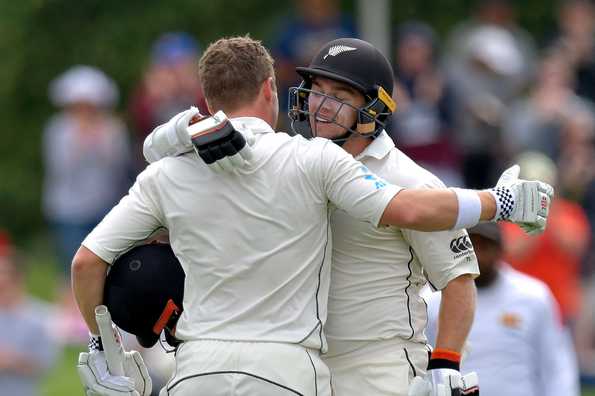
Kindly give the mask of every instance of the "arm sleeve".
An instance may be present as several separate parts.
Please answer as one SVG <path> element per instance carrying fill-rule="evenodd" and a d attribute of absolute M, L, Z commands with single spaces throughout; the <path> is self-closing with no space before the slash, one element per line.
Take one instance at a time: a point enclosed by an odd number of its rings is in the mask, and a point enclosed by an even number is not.
<path fill-rule="evenodd" d="M 402 229 L 403 236 L 413 249 L 423 269 L 427 279 L 433 290 L 442 290 L 452 280 L 464 274 L 470 274 L 475 277 L 479 275 L 479 269 L 477 259 L 466 230 L 447 231 L 435 232 L 424 232 Z"/>
<path fill-rule="evenodd" d="M 157 203 L 157 195 L 152 180 L 155 175 L 156 168 L 151 166 L 141 173 L 127 195 L 117 204 L 85 239 L 82 244 L 106 262 L 110 264 L 120 255 L 135 246 L 138 242 L 143 241 L 164 227 L 164 217 Z"/>
<path fill-rule="evenodd" d="M 546 396 L 570 395 L 579 396 L 578 372 L 576 359 L 570 336 L 561 324 L 556 304 L 550 292 L 546 290 L 538 310 L 540 316 L 534 339 L 536 343 L 535 347 L 537 352 L 535 356 L 535 364 L 537 368 L 539 385 L 539 389 L 537 393 Z"/>
<path fill-rule="evenodd" d="M 369 169 L 339 147 L 330 141 L 324 141 L 318 161 L 321 165 L 320 174 L 324 192 L 330 201 L 338 207 L 344 210 L 354 217 L 371 223 L 377 227 L 387 206 L 392 199 L 402 188 L 389 183 L 373 173 Z"/>
<path fill-rule="evenodd" d="M 454 230 L 435 232 L 424 232 L 406 229 L 401 229 L 403 236 L 413 249 L 424 271 L 431 288 L 435 290 L 442 290 L 452 280 L 464 274 L 479 275 L 479 269 L 477 259 L 470 240 L 466 230 Z M 445 188 L 444 184 L 436 177 L 419 186 L 423 188 Z"/>

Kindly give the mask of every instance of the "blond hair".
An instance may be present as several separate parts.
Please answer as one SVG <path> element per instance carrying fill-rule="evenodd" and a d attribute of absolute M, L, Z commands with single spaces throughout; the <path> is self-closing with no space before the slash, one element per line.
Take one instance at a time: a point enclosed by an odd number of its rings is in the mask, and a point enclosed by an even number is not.
<path fill-rule="evenodd" d="M 250 102 L 256 98 L 263 83 L 267 78 L 274 77 L 273 59 L 268 51 L 260 41 L 252 39 L 248 35 L 221 39 L 210 44 L 199 61 L 199 71 L 200 81 L 207 101 L 212 111 L 222 110 L 226 112 L 231 112 L 241 106 Z"/>

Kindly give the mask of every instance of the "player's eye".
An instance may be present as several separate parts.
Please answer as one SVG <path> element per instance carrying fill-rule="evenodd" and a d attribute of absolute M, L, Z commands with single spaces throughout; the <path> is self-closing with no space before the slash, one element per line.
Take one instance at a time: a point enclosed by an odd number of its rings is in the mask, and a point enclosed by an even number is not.
<path fill-rule="evenodd" d="M 322 92 L 322 90 L 320 86 L 314 83 L 313 82 L 311 89 L 313 91 Z"/>

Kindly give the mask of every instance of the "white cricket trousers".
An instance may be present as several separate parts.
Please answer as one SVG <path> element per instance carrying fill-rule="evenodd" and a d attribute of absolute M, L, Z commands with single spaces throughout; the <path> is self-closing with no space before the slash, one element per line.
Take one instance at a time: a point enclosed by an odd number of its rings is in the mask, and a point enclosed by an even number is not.
<path fill-rule="evenodd" d="M 332 385 L 335 396 L 407 396 L 409 384 L 415 375 L 421 376 L 425 375 L 428 361 L 428 347 L 424 344 L 409 342 L 397 338 L 385 340 L 367 341 L 356 342 L 331 340 L 327 338 L 329 345 L 328 353 L 322 357 L 332 372 Z"/>
<path fill-rule="evenodd" d="M 245 342 L 209 340 L 183 342 L 176 351 L 176 370 L 166 387 L 161 390 L 160 396 L 331 396 L 330 374 L 328 368 L 319 357 L 319 352 L 299 345 L 267 342 Z"/>

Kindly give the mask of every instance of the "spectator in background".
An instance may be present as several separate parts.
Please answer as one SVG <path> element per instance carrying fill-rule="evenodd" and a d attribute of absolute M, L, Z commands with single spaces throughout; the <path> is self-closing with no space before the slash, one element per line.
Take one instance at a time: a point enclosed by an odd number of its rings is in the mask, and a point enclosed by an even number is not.
<path fill-rule="evenodd" d="M 470 47 L 473 46 L 474 37 L 486 27 L 492 27 L 504 30 L 510 35 L 515 48 L 521 55 L 521 66 L 515 74 L 511 76 L 510 83 L 516 85 L 522 85 L 525 80 L 531 77 L 536 55 L 535 44 L 530 34 L 521 27 L 517 22 L 512 0 L 476 0 L 475 9 L 470 19 L 461 23 L 454 28 L 447 39 L 445 49 L 445 65 L 449 74 L 464 65 L 469 54 Z"/>
<path fill-rule="evenodd" d="M 483 223 L 468 230 L 478 259 L 481 275 L 475 279 L 477 290 L 477 306 L 474 323 L 468 338 L 468 349 L 462 360 L 462 370 L 477 372 L 481 382 L 481 396 L 540 396 L 579 395 L 578 376 L 572 343 L 561 325 L 556 303 L 546 285 L 513 269 L 502 261 L 503 249 L 500 231 L 496 223 Z M 428 339 L 434 340 L 440 302 L 440 293 L 433 293 L 428 299 Z"/>
<path fill-rule="evenodd" d="M 453 120 L 455 108 L 452 89 L 447 85 L 443 75 L 436 65 L 437 55 L 437 44 L 435 34 L 431 27 L 424 23 L 413 21 L 399 26 L 396 32 L 395 63 L 395 74 L 396 80 L 395 99 L 398 105 L 398 111 L 393 114 L 393 119 L 391 136 L 401 150 L 435 174 L 448 185 L 463 185 L 457 149 L 452 137 Z"/>
<path fill-rule="evenodd" d="M 58 350 L 48 331 L 49 327 L 49 320 L 48 309 L 45 304 L 27 295 L 24 288 L 24 276 L 21 262 L 17 261 L 15 252 L 8 239 L 7 235 L 0 231 L 0 379 L 0 394 L 4 395 L 27 396 L 39 395 L 39 385 L 42 378 L 52 366 L 56 359 Z"/>
<path fill-rule="evenodd" d="M 140 169 L 144 168 L 145 162 L 141 157 L 143 139 L 158 125 L 164 123 L 174 115 L 192 106 L 197 106 L 202 114 L 209 114 L 199 81 L 198 70 L 198 61 L 201 51 L 198 43 L 189 33 L 179 32 L 169 32 L 160 36 L 154 44 L 152 49 L 150 62 L 140 85 L 135 90 L 129 105 L 129 109 L 135 134 L 135 158 Z"/>
<path fill-rule="evenodd" d="M 560 143 L 561 149 L 561 154 L 559 160 L 559 167 L 565 171 L 561 174 L 560 183 L 562 195 L 580 203 L 585 203 L 585 192 L 595 176 L 595 152 L 594 148 L 595 138 L 595 114 L 587 108 L 580 108 L 568 114 L 562 127 Z"/>
<path fill-rule="evenodd" d="M 524 150 L 539 151 L 547 155 L 557 163 L 559 169 L 565 169 L 559 176 L 557 192 L 561 196 L 582 206 L 586 214 L 591 229 L 595 229 L 595 116 L 593 103 L 575 94 L 573 90 L 573 76 L 570 62 L 563 46 L 550 48 L 542 61 L 536 84 L 528 99 L 521 100 L 513 104 L 503 132 L 508 136 L 505 140 L 509 143 L 509 150 L 513 156 Z M 591 233 L 590 247 L 581 250 L 586 251 L 581 270 L 583 277 L 589 277 L 595 268 L 595 243 Z"/>
<path fill-rule="evenodd" d="M 562 150 L 558 163 L 560 168 L 565 170 L 560 174 L 559 193 L 564 197 L 580 204 L 585 211 L 590 224 L 591 230 L 595 230 L 595 115 L 591 110 L 580 109 L 569 115 L 562 131 L 562 140 L 561 144 Z M 582 276 L 586 278 L 593 275 L 595 268 L 595 236 L 592 232 L 590 247 L 582 265 Z"/>
<path fill-rule="evenodd" d="M 501 134 L 501 127 L 507 113 L 506 109 L 509 102 L 518 96 L 520 85 L 515 82 L 525 66 L 523 54 L 518 48 L 511 33 L 501 27 L 478 27 L 469 40 L 468 51 L 464 57 L 465 61 L 460 67 L 450 73 L 449 82 L 455 90 L 457 107 L 454 132 L 462 154 L 462 169 L 466 186 L 481 188 L 491 185 L 506 162 L 504 147 Z"/>
<path fill-rule="evenodd" d="M 595 385 L 595 313 L 593 307 L 595 307 L 595 278 L 592 277 L 584 282 L 584 294 L 581 312 L 577 320 L 575 330 L 575 342 L 581 377 L 582 381 L 591 385 Z"/>
<path fill-rule="evenodd" d="M 595 175 L 591 172 L 591 179 L 588 183 L 584 191 L 583 201 L 582 205 L 587 215 L 592 230 L 595 230 Z M 585 258 L 582 269 L 583 269 L 582 274 L 584 278 L 589 278 L 595 276 L 595 232 L 591 232 L 591 240 L 587 255 Z M 592 163 L 595 158 L 595 150 L 591 146 L 590 162 Z M 591 171 L 595 165 L 592 165 Z"/>
<path fill-rule="evenodd" d="M 275 70 L 279 92 L 287 92 L 289 87 L 298 85 L 301 81 L 295 71 L 296 66 L 308 64 L 314 56 L 324 44 L 337 38 L 346 37 L 358 37 L 354 22 L 351 16 L 341 13 L 339 0 L 294 0 L 294 10 L 292 15 L 280 23 L 280 28 L 272 41 L 271 50 L 275 63 Z M 280 95 L 279 100 L 282 111 L 287 109 L 287 95 Z M 289 130 L 287 117 L 280 117 L 280 130 Z"/>
<path fill-rule="evenodd" d="M 580 264 L 588 246 L 590 238 L 590 227 L 584 211 L 578 204 L 556 195 L 553 199 L 548 220 L 548 225 L 544 233 L 538 236 L 527 236 L 517 227 L 511 224 L 502 224 L 506 259 L 515 269 L 539 279 L 548 285 L 560 307 L 563 324 L 572 327 L 579 313 L 581 298 Z M 521 178 L 530 179 L 537 178 L 545 181 L 553 186 L 557 186 L 559 179 L 555 164 L 543 154 L 537 153 L 523 153 L 515 162 L 521 166 Z"/>
<path fill-rule="evenodd" d="M 577 94 L 588 98 L 590 101 L 595 102 L 595 5 L 592 0 L 561 0 L 558 17 L 559 34 L 555 41 L 557 45 L 562 45 L 567 48 L 566 55 L 567 59 L 571 63 L 575 78 L 574 81 Z"/>
<path fill-rule="evenodd" d="M 537 70 L 535 83 L 530 92 L 528 97 L 513 102 L 504 120 L 503 129 L 508 147 L 509 155 L 515 156 L 526 150 L 542 152 L 555 161 L 559 160 L 561 147 L 563 130 L 566 123 L 572 120 L 577 112 L 585 113 L 590 111 L 589 103 L 577 95 L 573 90 L 573 74 L 571 65 L 562 47 L 551 47 L 544 55 Z"/>
<path fill-rule="evenodd" d="M 45 174 L 43 190 L 43 211 L 55 240 L 63 280 L 62 301 L 63 315 L 58 321 L 57 334 L 68 340 L 86 342 L 87 336 L 84 324 L 81 320 L 71 293 L 69 279 L 71 261 L 82 240 L 118 200 L 130 185 L 130 150 L 125 124 L 112 112 L 118 97 L 118 90 L 114 82 L 101 71 L 89 66 L 75 66 L 66 71 L 50 84 L 50 100 L 62 110 L 49 120 L 44 130 L 43 143 Z"/>
<path fill-rule="evenodd" d="M 533 71 L 536 49 L 530 34 L 520 27 L 517 22 L 513 2 L 509 0 L 477 0 L 471 18 L 457 25 L 447 38 L 444 50 L 444 65 L 449 81 L 456 90 L 457 101 L 460 105 L 456 112 L 457 116 L 454 129 L 462 154 L 462 170 L 466 186 L 482 188 L 492 184 L 495 178 L 500 172 L 506 159 L 500 134 L 502 122 L 506 115 L 506 106 L 523 90 Z"/>

